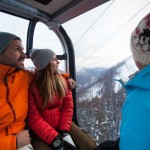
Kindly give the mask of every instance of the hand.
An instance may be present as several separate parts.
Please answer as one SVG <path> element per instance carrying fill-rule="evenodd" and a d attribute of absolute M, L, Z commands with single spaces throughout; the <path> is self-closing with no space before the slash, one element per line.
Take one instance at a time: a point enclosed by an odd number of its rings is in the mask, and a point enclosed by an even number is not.
<path fill-rule="evenodd" d="M 52 147 L 56 150 L 63 150 L 63 140 L 61 135 L 60 134 L 56 136 L 52 143 Z"/>
<path fill-rule="evenodd" d="M 64 133 L 63 136 L 63 141 L 65 141 L 72 145 L 74 147 L 76 147 L 71 137 L 68 133 Z"/>
<path fill-rule="evenodd" d="M 16 134 L 17 146 L 17 148 L 19 148 L 28 144 L 30 144 L 30 138 L 29 131 L 27 130 L 23 130 L 19 132 Z"/>
<path fill-rule="evenodd" d="M 55 137 L 54 141 L 52 143 L 53 149 L 58 150 L 77 150 L 75 146 L 73 145 L 71 145 L 73 144 L 68 142 L 70 142 L 70 138 L 68 141 L 63 139 L 66 138 L 64 137 L 71 136 L 67 133 L 63 133 L 63 134 L 68 136 L 62 137 L 59 133 L 59 135 Z"/>
<path fill-rule="evenodd" d="M 77 148 L 71 144 L 66 141 L 63 141 L 63 150 L 77 150 Z"/>
<path fill-rule="evenodd" d="M 76 83 L 71 77 L 70 79 L 69 77 L 68 82 L 70 89 L 74 89 L 76 85 Z"/>
<path fill-rule="evenodd" d="M 119 150 L 119 144 L 120 138 L 119 138 L 115 141 L 108 140 L 101 143 L 97 146 L 96 147 L 94 150 L 105 150 L 103 149 L 112 150 Z"/>

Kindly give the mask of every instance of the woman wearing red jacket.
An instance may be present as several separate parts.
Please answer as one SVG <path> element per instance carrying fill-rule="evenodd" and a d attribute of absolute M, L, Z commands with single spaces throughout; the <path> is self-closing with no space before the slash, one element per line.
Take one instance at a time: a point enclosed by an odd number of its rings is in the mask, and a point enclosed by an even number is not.
<path fill-rule="evenodd" d="M 69 89 L 68 84 L 66 80 L 59 72 L 58 68 L 59 62 L 56 57 L 55 53 L 52 50 L 48 49 L 34 49 L 32 50 L 31 51 L 31 58 L 36 68 L 35 76 L 33 81 L 30 86 L 28 95 L 29 101 L 28 117 L 29 125 L 34 133 L 49 145 L 49 149 L 63 150 L 67 149 L 64 147 L 71 147 L 68 149 L 76 149 L 75 146 L 65 141 L 64 142 L 64 138 L 66 135 L 71 139 L 71 137 L 67 134 L 69 134 L 72 122 L 73 110 L 73 102 L 71 90 Z M 72 139 L 71 142 L 73 142 Z"/>

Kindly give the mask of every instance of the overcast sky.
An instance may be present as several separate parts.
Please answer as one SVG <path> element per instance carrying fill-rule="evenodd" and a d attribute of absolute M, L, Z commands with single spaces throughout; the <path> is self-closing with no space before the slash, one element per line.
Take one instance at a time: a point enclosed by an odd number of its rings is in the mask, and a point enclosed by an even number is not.
<path fill-rule="evenodd" d="M 77 69 L 81 67 L 110 67 L 123 60 L 130 56 L 131 56 L 130 47 L 129 42 L 130 44 L 130 37 L 131 33 L 136 26 L 139 22 L 150 10 L 150 0 L 118 0 L 112 1 L 112 0 L 92 10 L 87 13 L 80 16 L 64 24 L 63 26 L 71 38 L 75 48 L 76 64 Z"/>
<path fill-rule="evenodd" d="M 110 1 L 92 10 L 73 19 L 62 25 L 70 37 L 73 43 L 75 50 L 76 69 L 80 69 L 82 67 L 110 67 L 122 61 L 131 55 L 130 48 L 130 36 L 133 30 L 137 25 L 142 18 L 150 11 L 150 0 L 110 0 Z M 17 25 L 18 19 L 4 15 L 0 12 L 0 16 L 3 20 L 0 25 L 1 30 L 14 33 L 20 36 L 23 42 L 25 48 L 26 36 L 26 30 L 28 26 L 28 23 L 22 20 Z M 38 35 L 36 35 L 37 44 L 36 47 L 41 48 L 45 47 L 46 44 L 48 48 L 52 48 L 55 52 L 62 49 L 60 42 L 58 44 L 58 37 L 56 41 L 47 31 L 42 25 L 38 29 Z M 25 28 L 24 32 L 21 27 Z"/>

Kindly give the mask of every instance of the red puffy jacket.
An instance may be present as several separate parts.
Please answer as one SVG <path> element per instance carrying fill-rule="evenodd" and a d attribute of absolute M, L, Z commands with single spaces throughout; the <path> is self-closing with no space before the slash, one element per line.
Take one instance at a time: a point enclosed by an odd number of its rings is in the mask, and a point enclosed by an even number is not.
<path fill-rule="evenodd" d="M 29 124 L 31 128 L 41 139 L 49 144 L 51 144 L 54 139 L 58 134 L 59 133 L 55 130 L 61 130 L 69 132 L 71 127 L 73 112 L 73 102 L 71 89 L 70 91 L 68 87 L 68 89 L 67 96 L 61 100 L 60 100 L 59 96 L 56 96 L 54 99 L 54 103 L 52 104 L 48 104 L 48 106 L 47 108 L 43 110 L 42 107 L 42 98 L 36 86 L 32 83 L 30 86 L 28 95 L 29 101 L 28 118 Z"/>

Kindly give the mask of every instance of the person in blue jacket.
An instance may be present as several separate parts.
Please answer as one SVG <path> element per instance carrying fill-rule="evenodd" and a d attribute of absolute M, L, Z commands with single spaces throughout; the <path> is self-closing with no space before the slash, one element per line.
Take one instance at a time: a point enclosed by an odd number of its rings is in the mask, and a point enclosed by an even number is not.
<path fill-rule="evenodd" d="M 120 131 L 120 135 L 119 150 L 150 150 L 150 13 L 143 18 L 133 32 L 131 36 L 131 50 L 135 63 L 139 70 L 131 76 L 127 83 L 123 85 L 126 90 L 126 94 L 127 94 L 122 110 L 122 118 Z"/>
<path fill-rule="evenodd" d="M 140 22 L 131 35 L 131 39 L 130 42 L 131 46 L 131 50 L 133 57 L 135 63 L 139 70 L 132 75 L 131 74 L 130 78 L 126 84 L 125 84 L 120 80 L 123 86 L 126 90 L 126 99 L 123 105 L 122 112 L 122 118 L 120 130 L 120 138 L 119 138 L 115 141 L 108 140 L 101 143 L 93 150 L 150 150 L 150 13 L 148 13 Z"/>

